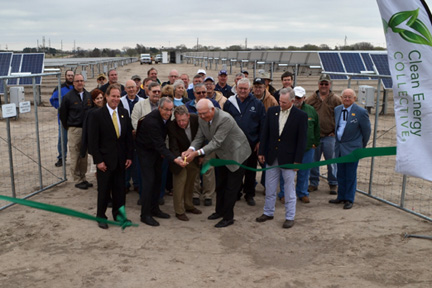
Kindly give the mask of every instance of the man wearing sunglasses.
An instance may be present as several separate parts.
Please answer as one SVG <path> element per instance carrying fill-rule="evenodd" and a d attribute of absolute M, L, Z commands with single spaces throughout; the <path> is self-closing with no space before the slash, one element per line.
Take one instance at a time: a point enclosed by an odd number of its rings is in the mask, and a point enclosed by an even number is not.
<path fill-rule="evenodd" d="M 137 129 L 137 125 L 139 120 L 140 119 L 144 116 L 145 116 L 154 110 L 158 109 L 158 103 L 161 97 L 161 88 L 158 82 L 151 82 L 148 86 L 149 96 L 148 98 L 138 102 L 135 105 L 133 111 L 131 115 L 131 120 L 133 128 L 135 131 Z"/>
<path fill-rule="evenodd" d="M 315 149 L 314 161 L 320 161 L 322 153 L 326 161 L 335 157 L 335 120 L 334 111 L 335 107 L 342 104 L 341 98 L 331 91 L 331 84 L 332 84 L 330 75 L 326 74 L 322 74 L 319 79 L 318 84 L 318 90 L 306 99 L 305 103 L 313 106 L 318 114 L 320 125 L 320 145 Z M 337 180 L 336 176 L 337 172 L 336 164 L 327 165 L 327 179 L 329 186 L 331 195 L 337 195 Z M 311 169 L 310 176 L 310 184 L 307 191 L 311 192 L 318 190 L 319 180 L 319 166 Z"/>

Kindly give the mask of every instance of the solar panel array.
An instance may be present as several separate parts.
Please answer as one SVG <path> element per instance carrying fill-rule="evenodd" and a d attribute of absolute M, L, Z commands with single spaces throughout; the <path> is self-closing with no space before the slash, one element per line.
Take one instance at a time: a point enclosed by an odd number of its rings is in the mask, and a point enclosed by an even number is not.
<path fill-rule="evenodd" d="M 43 72 L 44 67 L 45 53 L 24 53 L 26 54 L 7 52 L 0 52 L 0 76 L 8 76 L 12 73 L 20 73 L 25 72 L 35 74 L 39 74 Z M 7 85 L 32 85 L 32 78 L 14 78 L 8 80 Z M 4 93 L 3 81 L 0 81 L 0 94 Z M 40 85 L 42 80 L 41 77 L 36 77 L 36 85 Z"/>
<path fill-rule="evenodd" d="M 324 72 L 328 72 L 351 73 L 355 73 L 359 74 L 363 71 L 372 71 L 379 75 L 391 76 L 388 61 L 387 54 L 359 52 L 319 52 L 320 61 Z M 382 82 L 386 90 L 392 88 L 392 82 L 391 78 L 382 78 Z M 377 79 L 377 77 L 359 76 L 352 76 L 352 79 Z M 332 79 L 348 79 L 348 77 L 344 75 L 331 75 Z"/>

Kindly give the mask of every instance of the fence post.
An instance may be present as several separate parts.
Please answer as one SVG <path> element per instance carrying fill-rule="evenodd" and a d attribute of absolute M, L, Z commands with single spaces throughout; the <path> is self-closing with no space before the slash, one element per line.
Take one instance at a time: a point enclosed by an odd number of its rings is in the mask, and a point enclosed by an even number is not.
<path fill-rule="evenodd" d="M 32 77 L 33 93 L 35 103 L 34 107 L 35 115 L 35 127 L 36 137 L 37 149 L 38 161 L 39 181 L 40 189 L 43 189 L 42 170 L 41 160 L 40 145 L 39 129 L 38 116 L 38 106 L 36 105 L 37 95 L 36 81 L 35 77 Z"/>

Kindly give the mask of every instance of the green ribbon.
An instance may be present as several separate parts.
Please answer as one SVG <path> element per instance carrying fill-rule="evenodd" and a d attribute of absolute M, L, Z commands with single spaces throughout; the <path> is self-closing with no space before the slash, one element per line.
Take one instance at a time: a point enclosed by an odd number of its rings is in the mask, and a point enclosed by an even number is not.
<path fill-rule="evenodd" d="M 353 152 L 349 154 L 344 156 L 323 161 L 319 161 L 310 163 L 302 164 L 287 164 L 259 169 L 252 168 L 241 164 L 233 160 L 228 160 L 218 159 L 212 158 L 202 166 L 201 174 L 203 174 L 212 166 L 216 167 L 220 166 L 231 165 L 237 165 L 245 169 L 253 171 L 263 171 L 279 167 L 289 169 L 309 169 L 314 167 L 332 164 L 337 163 L 344 163 L 355 162 L 363 158 L 370 157 L 387 156 L 396 155 L 396 147 L 394 146 L 392 147 L 386 147 L 364 148 L 354 150 Z"/>
<path fill-rule="evenodd" d="M 38 202 L 16 198 L 0 195 L 0 200 L 3 200 L 31 207 L 56 213 L 89 220 L 106 223 L 108 224 L 120 226 L 123 230 L 127 227 L 133 226 L 137 228 L 138 224 L 134 224 L 129 220 L 127 218 L 125 209 L 124 205 L 120 207 L 118 213 L 117 217 L 116 222 L 108 220 L 104 218 L 97 217 L 81 212 L 67 208 Z"/>

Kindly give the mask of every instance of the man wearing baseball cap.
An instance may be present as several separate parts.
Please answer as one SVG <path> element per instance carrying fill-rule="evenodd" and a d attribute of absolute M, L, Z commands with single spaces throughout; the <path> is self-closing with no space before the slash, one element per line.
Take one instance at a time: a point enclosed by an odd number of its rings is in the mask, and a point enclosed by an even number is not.
<path fill-rule="evenodd" d="M 313 107 L 305 103 L 305 98 L 306 92 L 304 88 L 300 86 L 293 88 L 295 95 L 294 105 L 298 108 L 307 113 L 308 117 L 308 121 L 307 140 L 306 149 L 303 157 L 302 164 L 311 163 L 314 161 L 314 153 L 315 149 L 319 146 L 320 142 L 320 133 L 319 118 L 317 113 Z M 297 171 L 297 176 L 296 193 L 301 202 L 305 203 L 309 203 L 308 181 L 310 172 L 310 169 L 305 169 Z"/>
<path fill-rule="evenodd" d="M 319 79 L 318 84 L 318 90 L 306 99 L 306 103 L 314 107 L 319 117 L 320 127 L 320 144 L 315 151 L 314 161 L 320 161 L 322 153 L 326 161 L 335 157 L 335 120 L 334 111 L 335 107 L 342 104 L 341 98 L 331 91 L 331 78 L 329 74 L 322 74 Z M 336 179 L 337 169 L 336 164 L 329 164 L 327 166 L 328 174 L 327 179 L 329 186 L 331 195 L 337 195 L 337 177 Z M 308 188 L 308 192 L 316 191 L 318 188 L 320 172 L 319 166 L 311 169 L 310 174 L 310 185 Z"/>
<path fill-rule="evenodd" d="M 142 86 L 141 80 L 142 80 L 140 76 L 138 75 L 134 75 L 130 78 L 136 83 L 137 90 L 136 95 L 144 99 L 148 98 L 147 97 L 146 93 L 144 89 L 141 89 L 141 84 Z"/>
<path fill-rule="evenodd" d="M 218 82 L 216 85 L 215 90 L 218 91 L 220 91 L 227 99 L 229 96 L 230 92 L 232 88 L 231 86 L 227 84 L 228 78 L 227 71 L 225 70 L 220 70 L 218 74 Z"/>

